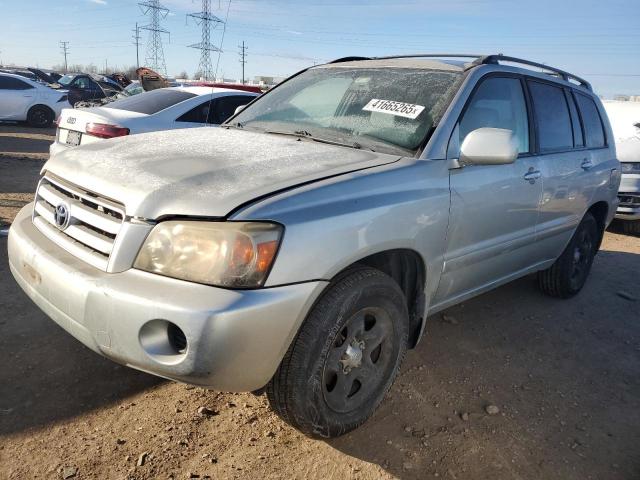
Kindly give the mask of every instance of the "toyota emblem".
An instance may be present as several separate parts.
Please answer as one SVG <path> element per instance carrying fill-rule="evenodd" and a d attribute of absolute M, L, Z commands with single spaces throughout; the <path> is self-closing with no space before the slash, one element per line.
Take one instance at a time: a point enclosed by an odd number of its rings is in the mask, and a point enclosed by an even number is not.
<path fill-rule="evenodd" d="M 64 230 L 68 227 L 70 220 L 69 208 L 66 204 L 62 203 L 55 208 L 54 216 L 54 220 L 56 225 L 60 230 Z"/>

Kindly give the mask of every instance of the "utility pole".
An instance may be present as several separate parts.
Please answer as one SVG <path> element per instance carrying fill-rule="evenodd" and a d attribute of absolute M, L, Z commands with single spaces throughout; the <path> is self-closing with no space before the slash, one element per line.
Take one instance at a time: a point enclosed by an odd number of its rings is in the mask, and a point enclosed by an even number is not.
<path fill-rule="evenodd" d="M 108 73 L 108 66 L 107 59 L 105 59 L 105 75 L 109 74 Z"/>
<path fill-rule="evenodd" d="M 140 42 L 139 28 L 138 24 L 136 21 L 135 28 L 133 38 L 134 39 L 134 43 L 136 47 L 136 65 L 138 69 L 140 67 L 139 62 L 139 40 Z"/>
<path fill-rule="evenodd" d="M 68 68 L 67 57 L 69 48 L 68 46 L 69 42 L 67 41 L 60 41 L 60 47 L 62 48 L 62 52 L 64 56 L 64 66 L 65 64 L 64 71 L 66 73 L 68 73 Z"/>
<path fill-rule="evenodd" d="M 164 33 L 169 34 L 168 30 L 161 28 L 160 24 L 160 20 L 167 17 L 169 10 L 162 5 L 159 0 L 148 0 L 139 2 L 138 4 L 145 15 L 149 15 L 151 19 L 151 23 L 141 28 L 150 32 L 149 40 L 147 46 L 147 50 L 146 61 L 154 70 L 158 71 L 166 76 L 167 72 L 162 43 L 161 35 Z"/>
<path fill-rule="evenodd" d="M 245 42 L 243 41 L 241 46 L 239 46 L 240 50 L 239 52 L 240 58 L 240 62 L 242 65 L 242 84 L 245 84 L 245 64 L 247 63 L 246 58 L 246 53 L 247 47 L 245 46 Z"/>
<path fill-rule="evenodd" d="M 202 0 L 202 10 L 196 13 L 188 14 L 187 17 L 192 17 L 197 24 L 201 25 L 201 41 L 196 44 L 189 45 L 190 48 L 196 48 L 201 50 L 199 70 L 206 81 L 212 78 L 213 71 L 211 56 L 211 52 L 219 52 L 222 50 L 210 43 L 210 33 L 212 24 L 215 27 L 220 24 L 224 23 L 223 21 L 211 13 L 211 0 Z"/>

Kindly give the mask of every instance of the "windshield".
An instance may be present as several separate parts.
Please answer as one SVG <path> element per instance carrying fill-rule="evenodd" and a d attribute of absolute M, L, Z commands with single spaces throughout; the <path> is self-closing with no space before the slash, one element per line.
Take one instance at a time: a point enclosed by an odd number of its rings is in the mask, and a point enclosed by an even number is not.
<path fill-rule="evenodd" d="M 416 68 L 356 68 L 331 66 L 311 69 L 288 81 L 249 106 L 231 121 L 231 125 L 276 133 L 287 133 L 345 144 L 358 148 L 364 148 L 391 153 L 415 153 L 420 147 L 439 114 L 444 110 L 461 74 L 457 72 L 441 71 Z"/>
<path fill-rule="evenodd" d="M 105 108 L 117 109 L 145 114 L 154 114 L 183 101 L 196 96 L 196 94 L 180 90 L 166 89 L 159 89 L 148 92 L 140 93 L 140 94 L 123 98 L 105 105 Z"/>
<path fill-rule="evenodd" d="M 64 86 L 68 86 L 75 77 L 75 75 L 72 75 L 68 74 L 61 77 L 56 82 Z"/>

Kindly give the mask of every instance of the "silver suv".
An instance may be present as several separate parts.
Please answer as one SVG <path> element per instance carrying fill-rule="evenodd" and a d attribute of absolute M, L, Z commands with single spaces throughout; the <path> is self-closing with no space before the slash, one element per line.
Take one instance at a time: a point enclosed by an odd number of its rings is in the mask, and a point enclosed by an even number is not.
<path fill-rule="evenodd" d="M 18 283 L 53 320 L 91 349 L 115 361 L 159 376 L 225 391 L 264 391 L 277 414 L 308 435 L 336 437 L 363 424 L 381 401 L 397 373 L 407 349 L 417 345 L 429 315 L 522 276 L 537 273 L 541 290 L 554 297 L 570 298 L 582 289 L 606 227 L 616 212 L 620 173 L 609 124 L 601 103 L 586 81 L 558 69 L 504 56 L 421 55 L 409 57 L 367 58 L 351 57 L 303 70 L 253 102 L 218 129 L 173 130 L 105 141 L 55 155 L 45 165 L 34 203 L 23 208 L 10 229 L 8 246 L 11 269 Z"/>

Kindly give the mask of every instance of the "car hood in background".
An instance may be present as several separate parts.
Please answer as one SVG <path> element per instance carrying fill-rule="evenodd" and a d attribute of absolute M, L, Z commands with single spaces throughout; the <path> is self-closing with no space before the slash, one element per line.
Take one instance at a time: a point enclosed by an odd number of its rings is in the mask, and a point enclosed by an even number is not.
<path fill-rule="evenodd" d="M 210 217 L 223 217 L 240 205 L 267 194 L 324 178 L 397 161 L 401 157 L 287 137 L 252 132 L 203 127 L 194 129 L 164 131 L 107 140 L 68 150 L 54 156 L 45 164 L 44 169 L 87 190 L 124 204 L 127 215 L 153 219 L 171 215 L 184 215 Z"/>

